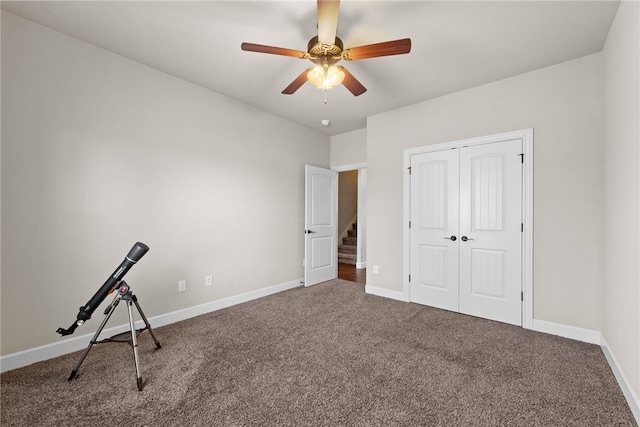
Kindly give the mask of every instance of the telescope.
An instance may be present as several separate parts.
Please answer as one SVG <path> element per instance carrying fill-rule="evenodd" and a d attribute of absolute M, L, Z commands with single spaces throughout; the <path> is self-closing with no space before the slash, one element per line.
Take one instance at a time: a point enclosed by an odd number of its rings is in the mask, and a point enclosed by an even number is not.
<path fill-rule="evenodd" d="M 70 381 L 77 377 L 77 373 L 81 365 L 94 345 L 105 342 L 124 342 L 113 337 L 98 342 L 98 338 L 120 301 L 124 300 L 127 304 L 131 339 L 131 344 L 133 348 L 136 369 L 138 390 L 142 391 L 143 385 L 141 370 L 139 360 L 137 338 L 138 333 L 148 330 L 154 340 L 156 348 L 160 350 L 161 346 L 154 333 L 148 320 L 142 311 L 137 298 L 123 278 L 129 270 L 150 248 L 143 243 L 137 241 L 122 262 L 93 296 L 85 305 L 80 307 L 76 320 L 68 329 L 58 328 L 57 332 L 63 336 L 72 334 L 76 328 L 91 318 L 92 314 L 109 294 L 116 290 L 116 295 L 111 303 L 104 313 L 105 317 L 100 325 L 68 379 Z M 142 329 L 136 329 L 132 312 L 132 305 L 136 307 L 145 325 Z"/>
<path fill-rule="evenodd" d="M 85 305 L 80 307 L 76 320 L 68 329 L 58 328 L 56 332 L 64 336 L 72 334 L 76 328 L 91 318 L 92 314 L 96 309 L 113 290 L 117 288 L 122 279 L 134 264 L 149 250 L 148 246 L 140 242 L 136 242 L 122 262 L 94 295 Z"/>

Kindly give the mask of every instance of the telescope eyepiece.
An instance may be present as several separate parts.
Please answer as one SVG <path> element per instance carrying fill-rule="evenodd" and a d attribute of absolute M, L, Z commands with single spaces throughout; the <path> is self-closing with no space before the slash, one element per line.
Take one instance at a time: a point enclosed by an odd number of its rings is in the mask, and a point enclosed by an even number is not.
<path fill-rule="evenodd" d="M 92 310 L 86 306 L 82 306 L 81 308 L 80 306 L 79 312 L 77 316 L 78 321 L 84 323 L 84 321 L 89 320 L 91 317 Z"/>

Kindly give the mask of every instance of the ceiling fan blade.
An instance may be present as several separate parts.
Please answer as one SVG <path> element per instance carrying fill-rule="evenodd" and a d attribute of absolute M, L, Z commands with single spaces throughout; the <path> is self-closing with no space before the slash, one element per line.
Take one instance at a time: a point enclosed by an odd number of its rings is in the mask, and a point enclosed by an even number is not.
<path fill-rule="evenodd" d="M 322 44 L 334 45 L 336 36 L 340 1 L 334 0 L 317 0 L 317 15 L 318 39 Z"/>
<path fill-rule="evenodd" d="M 297 50 L 283 48 L 263 45 L 243 42 L 241 45 L 241 50 L 247 51 L 279 55 L 298 58 L 303 59 L 309 59 L 309 53 Z"/>
<path fill-rule="evenodd" d="M 348 71 L 348 70 L 341 66 L 337 66 L 346 74 L 342 83 L 354 96 L 358 96 L 362 94 L 368 90 Z"/>
<path fill-rule="evenodd" d="M 293 82 L 282 91 L 282 94 L 292 94 L 296 92 L 307 80 L 307 74 L 309 70 L 308 68 L 307 70 L 303 71 Z"/>
<path fill-rule="evenodd" d="M 347 60 L 358 60 L 370 58 L 410 53 L 411 47 L 411 39 L 408 38 L 398 40 L 379 43 L 361 46 L 343 50 L 342 55 L 342 59 Z"/>

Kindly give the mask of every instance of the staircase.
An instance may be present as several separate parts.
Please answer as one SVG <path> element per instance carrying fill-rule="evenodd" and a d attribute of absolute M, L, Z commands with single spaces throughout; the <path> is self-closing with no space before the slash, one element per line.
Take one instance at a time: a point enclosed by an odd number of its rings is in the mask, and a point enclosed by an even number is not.
<path fill-rule="evenodd" d="M 348 235 L 342 239 L 342 244 L 338 245 L 338 263 L 343 263 L 347 264 L 356 265 L 357 253 L 357 225 L 358 224 L 354 223 L 351 230 L 348 230 Z"/>

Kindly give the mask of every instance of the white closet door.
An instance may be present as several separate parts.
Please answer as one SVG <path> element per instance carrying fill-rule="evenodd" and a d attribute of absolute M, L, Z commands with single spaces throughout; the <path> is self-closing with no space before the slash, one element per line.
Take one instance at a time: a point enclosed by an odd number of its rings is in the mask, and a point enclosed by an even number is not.
<path fill-rule="evenodd" d="M 522 325 L 522 162 L 522 139 L 507 141 L 411 155 L 410 301 L 516 325 Z"/>
<path fill-rule="evenodd" d="M 460 266 L 460 279 L 459 310 L 463 313 L 512 324 L 521 325 L 522 260 L 522 232 L 521 228 L 522 208 L 522 165 L 521 160 L 522 146 L 521 139 L 463 148 L 460 151 L 460 235 L 459 244 Z"/>
<path fill-rule="evenodd" d="M 459 186 L 458 157 L 458 150 L 447 150 L 411 156 L 411 278 L 410 299 L 414 302 L 454 311 L 458 311 L 458 190 Z"/>

